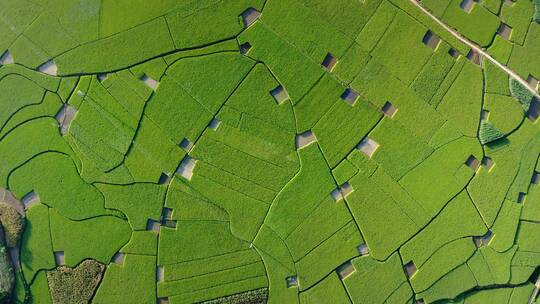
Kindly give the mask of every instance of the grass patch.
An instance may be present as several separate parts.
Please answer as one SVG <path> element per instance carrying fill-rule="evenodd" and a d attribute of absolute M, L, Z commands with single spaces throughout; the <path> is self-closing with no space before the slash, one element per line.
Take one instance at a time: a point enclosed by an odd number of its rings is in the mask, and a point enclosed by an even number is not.
<path fill-rule="evenodd" d="M 74 266 L 86 259 L 94 259 L 105 264 L 110 262 L 114 254 L 118 252 L 123 245 L 128 242 L 131 235 L 131 230 L 129 225 L 126 221 L 113 216 L 101 216 L 80 221 L 73 221 L 59 214 L 53 209 L 50 213 L 51 231 L 53 247 L 55 251 L 65 251 L 65 265 Z M 87 246 L 87 244 L 100 244 L 100 246 Z"/>
<path fill-rule="evenodd" d="M 451 26 L 457 29 L 461 34 L 479 44 L 482 46 L 488 46 L 491 42 L 500 22 L 497 16 L 481 5 L 475 4 L 469 14 L 459 7 L 462 1 L 463 0 L 452 0 L 445 12 L 442 18 L 442 20 Z"/>

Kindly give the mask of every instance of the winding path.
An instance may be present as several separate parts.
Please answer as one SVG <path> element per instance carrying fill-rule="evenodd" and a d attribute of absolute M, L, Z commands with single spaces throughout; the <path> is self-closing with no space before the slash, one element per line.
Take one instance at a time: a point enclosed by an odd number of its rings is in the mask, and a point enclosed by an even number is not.
<path fill-rule="evenodd" d="M 409 0 L 413 5 L 417 7 L 425 14 L 463 43 L 473 49 L 484 57 L 491 61 L 491 62 L 521 83 L 525 87 L 538 99 L 540 99 L 540 95 L 534 89 L 530 87 L 528 83 L 512 70 L 495 59 L 482 48 L 473 42 L 468 39 L 464 37 L 458 32 L 443 22 L 434 15 L 429 11 L 417 0 Z"/>

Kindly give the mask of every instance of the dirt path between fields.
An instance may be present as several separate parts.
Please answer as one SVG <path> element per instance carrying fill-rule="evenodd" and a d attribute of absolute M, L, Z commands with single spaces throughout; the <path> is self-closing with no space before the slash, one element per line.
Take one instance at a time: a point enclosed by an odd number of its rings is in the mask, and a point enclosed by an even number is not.
<path fill-rule="evenodd" d="M 538 294 L 540 287 L 540 277 L 536 280 L 535 287 L 529 299 L 528 304 L 533 304 Z"/>
<path fill-rule="evenodd" d="M 519 75 L 509 68 L 496 60 L 483 49 L 479 46 L 473 42 L 464 37 L 458 32 L 444 23 L 435 16 L 429 11 L 421 5 L 418 0 L 409 0 L 413 5 L 419 8 L 422 12 L 428 16 L 463 43 L 470 47 L 501 69 L 521 83 L 525 87 L 538 99 L 540 99 L 540 95 L 533 89 L 529 86 L 528 82 L 521 78 Z"/>

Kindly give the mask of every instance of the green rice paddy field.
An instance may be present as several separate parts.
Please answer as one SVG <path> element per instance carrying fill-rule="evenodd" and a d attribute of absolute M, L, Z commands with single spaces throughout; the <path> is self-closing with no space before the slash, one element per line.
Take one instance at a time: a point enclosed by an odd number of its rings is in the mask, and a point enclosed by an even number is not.
<path fill-rule="evenodd" d="M 115 303 L 140 304 L 263 304 L 434 303 L 493 304 L 536 303 L 540 281 L 540 102 L 537 90 L 540 73 L 540 0 L 0 0 L 0 303 L 35 304 Z"/>

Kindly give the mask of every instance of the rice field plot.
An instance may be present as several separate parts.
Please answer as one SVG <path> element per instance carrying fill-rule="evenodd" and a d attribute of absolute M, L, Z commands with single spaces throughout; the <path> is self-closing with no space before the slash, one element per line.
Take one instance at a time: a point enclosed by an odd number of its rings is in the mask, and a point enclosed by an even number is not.
<path fill-rule="evenodd" d="M 110 303 L 159 304 L 278 303 L 316 304 L 321 303 L 533 303 L 537 302 L 540 261 L 540 130 L 538 1 L 524 0 L 341 0 L 142 1 L 8 0 L 0 2 L 0 302 L 21 304 Z"/>

